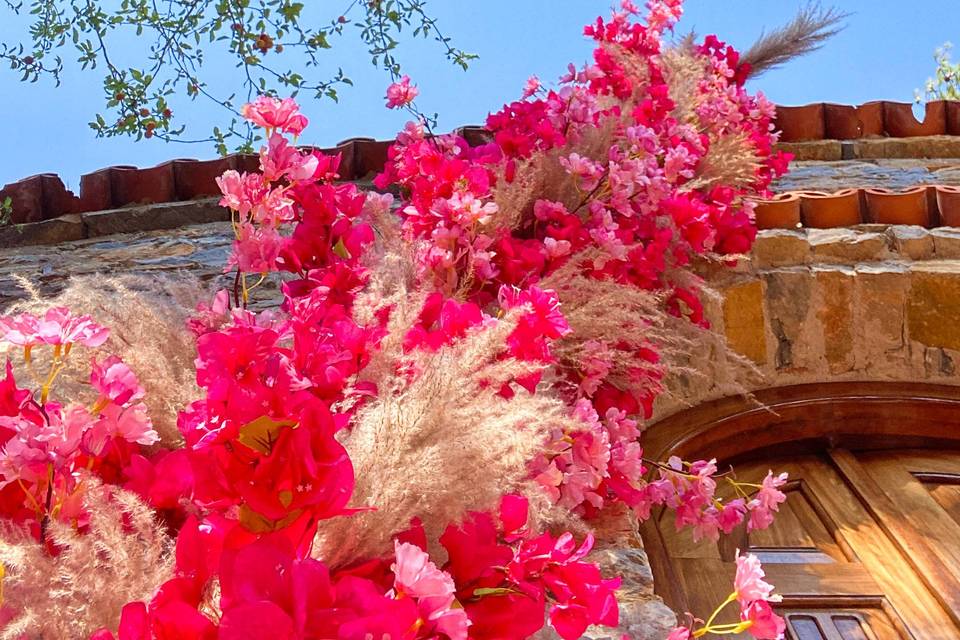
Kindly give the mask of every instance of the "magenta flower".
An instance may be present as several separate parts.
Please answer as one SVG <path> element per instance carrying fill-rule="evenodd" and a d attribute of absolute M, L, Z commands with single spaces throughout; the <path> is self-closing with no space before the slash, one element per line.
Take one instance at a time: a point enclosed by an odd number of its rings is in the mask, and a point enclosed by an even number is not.
<path fill-rule="evenodd" d="M 391 109 L 403 107 L 408 105 L 419 95 L 419 91 L 417 87 L 410 84 L 410 80 L 409 76 L 404 75 L 399 82 L 395 82 L 388 86 L 386 95 L 387 101 L 386 106 Z"/>
<path fill-rule="evenodd" d="M 35 411 L 24 411 L 19 415 L 11 417 L 0 417 L 0 426 L 10 430 L 14 433 L 0 452 L 0 487 L 21 478 L 33 483 L 46 476 L 48 464 L 57 470 L 68 464 L 77 451 L 85 432 L 90 428 L 92 417 L 82 405 L 72 405 L 63 410 L 58 405 L 50 404 L 45 407 L 46 417 Z"/>
<path fill-rule="evenodd" d="M 100 362 L 94 361 L 91 372 L 90 383 L 104 398 L 119 405 L 125 405 L 130 402 L 142 398 L 144 394 L 144 390 L 137 377 L 127 365 L 119 358 L 115 356 L 110 356 Z"/>
<path fill-rule="evenodd" d="M 285 177 L 294 182 L 307 180 L 313 177 L 319 165 L 319 158 L 312 154 L 303 154 L 297 147 L 290 145 L 285 137 L 276 133 L 270 137 L 266 147 L 260 150 L 260 164 L 263 175 L 256 177 L 273 182 Z"/>
<path fill-rule="evenodd" d="M 666 640 L 690 640 L 692 636 L 689 627 L 678 627 L 673 629 L 667 637 Z"/>
<path fill-rule="evenodd" d="M 741 611 L 741 620 L 749 623 L 748 630 L 751 635 L 758 640 L 778 640 L 783 638 L 786 626 L 783 618 L 774 613 L 769 603 L 764 600 L 756 600 Z"/>
<path fill-rule="evenodd" d="M 245 118 L 258 126 L 270 130 L 278 129 L 298 136 L 308 124 L 308 119 L 300 112 L 297 104 L 294 99 L 290 98 L 279 99 L 267 96 L 259 96 L 256 100 L 243 106 L 240 111 Z"/>
<path fill-rule="evenodd" d="M 228 261 L 228 265 L 225 271 L 230 271 L 235 264 L 242 271 L 250 273 L 264 273 L 277 270 L 277 259 L 283 244 L 283 239 L 276 230 L 268 227 L 256 227 L 251 224 L 246 223 L 238 226 L 237 238 L 233 246 L 233 252 Z"/>
<path fill-rule="evenodd" d="M 531 75 L 528 79 L 525 84 L 522 94 L 522 98 L 525 99 L 531 97 L 538 92 L 542 84 L 536 75 Z"/>
<path fill-rule="evenodd" d="M 779 510 L 779 505 L 786 500 L 786 496 L 779 488 L 785 484 L 788 477 L 788 473 L 782 473 L 777 476 L 773 476 L 772 472 L 768 472 L 763 481 L 760 489 L 754 498 L 747 505 L 750 510 L 750 518 L 748 522 L 748 532 L 769 527 L 774 518 L 773 513 Z"/>
<path fill-rule="evenodd" d="M 763 580 L 765 574 L 757 557 L 751 554 L 741 555 L 738 550 L 736 556 L 736 573 L 734 581 L 734 587 L 738 600 L 743 608 L 755 601 L 779 601 L 779 596 L 771 595 L 774 587 Z"/>
<path fill-rule="evenodd" d="M 159 440 L 159 436 L 152 426 L 152 422 L 147 413 L 147 407 L 141 402 L 125 408 L 111 403 L 104 408 L 97 420 L 84 438 L 84 444 L 94 455 L 99 455 L 108 440 L 113 437 L 118 437 L 130 443 L 135 443 L 147 446 L 154 444 Z"/>
<path fill-rule="evenodd" d="M 466 640 L 469 621 L 462 608 L 451 609 L 455 599 L 456 587 L 452 578 L 449 574 L 437 568 L 424 551 L 412 544 L 395 542 L 396 562 L 390 566 L 395 575 L 394 590 L 397 598 L 412 597 L 417 601 L 421 619 L 430 629 L 442 633 L 452 640 Z"/>
<path fill-rule="evenodd" d="M 267 196 L 268 188 L 261 175 L 255 173 L 251 174 L 242 173 L 232 170 L 228 170 L 215 180 L 223 195 L 219 202 L 220 206 L 229 208 L 238 212 L 241 216 L 245 216 Z"/>
<path fill-rule="evenodd" d="M 88 315 L 76 316 L 66 307 L 56 307 L 48 310 L 42 317 L 29 314 L 20 314 L 12 317 L 8 316 L 0 317 L 0 332 L 2 339 L 16 345 L 25 347 L 43 344 L 54 345 L 63 345 L 77 343 L 90 347 L 100 347 L 109 337 L 109 329 L 95 323 Z"/>

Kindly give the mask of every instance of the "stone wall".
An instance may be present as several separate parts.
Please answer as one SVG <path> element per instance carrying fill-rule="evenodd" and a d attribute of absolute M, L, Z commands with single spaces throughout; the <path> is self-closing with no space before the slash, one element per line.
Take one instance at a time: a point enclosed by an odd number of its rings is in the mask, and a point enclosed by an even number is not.
<path fill-rule="evenodd" d="M 715 346 L 687 363 L 701 373 L 678 375 L 670 383 L 672 393 L 658 400 L 655 420 L 698 403 L 741 391 L 803 383 L 848 380 L 872 381 L 883 380 L 960 384 L 960 229 L 864 225 L 847 229 L 768 230 L 760 233 L 751 255 L 731 269 L 702 265 L 701 272 L 716 294 L 707 299 L 707 314 L 713 328 L 742 359 L 732 358 Z"/>

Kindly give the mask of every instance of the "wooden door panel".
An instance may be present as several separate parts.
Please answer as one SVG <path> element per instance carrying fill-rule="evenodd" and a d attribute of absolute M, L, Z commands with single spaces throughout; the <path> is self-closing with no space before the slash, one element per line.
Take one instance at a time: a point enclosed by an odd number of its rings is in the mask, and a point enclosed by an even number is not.
<path fill-rule="evenodd" d="M 840 535 L 875 579 L 892 608 L 918 638 L 960 637 L 954 622 L 945 613 L 941 605 L 902 554 L 899 547 L 890 540 L 875 518 L 877 508 L 886 506 L 881 496 L 853 492 L 848 484 L 853 469 L 849 452 L 837 451 L 830 454 L 837 468 L 829 468 L 826 463 L 805 462 L 803 469 L 804 477 L 837 525 Z M 943 635 L 945 629 L 955 629 L 947 635 Z"/>
<path fill-rule="evenodd" d="M 878 521 L 873 505 L 865 505 L 865 499 L 886 499 L 886 508 L 892 503 L 875 482 L 872 497 L 852 489 L 846 475 L 852 454 L 809 455 L 769 460 L 759 464 L 737 466 L 738 481 L 758 483 L 770 469 L 789 472 L 791 480 L 785 491 L 787 499 L 770 530 L 747 534 L 744 528 L 718 542 L 693 542 L 690 531 L 676 532 L 671 512 L 658 513 L 654 522 L 686 607 L 704 617 L 731 592 L 734 570 L 733 553 L 736 547 L 759 555 L 770 582 L 785 599 L 777 610 L 791 620 L 790 637 L 800 640 L 825 638 L 829 640 L 960 639 L 960 629 Z M 928 488 L 914 478 L 927 500 L 944 514 L 948 512 L 941 504 L 953 505 L 960 496 L 939 485 Z M 736 608 L 732 608 L 717 621 L 735 622 Z M 936 467 L 942 474 L 950 467 L 947 460 L 939 460 Z M 718 495 L 727 496 L 721 479 Z"/>
<path fill-rule="evenodd" d="M 926 482 L 925 485 L 931 496 L 940 506 L 956 523 L 960 524 L 960 483 L 941 484 L 941 483 Z"/>
<path fill-rule="evenodd" d="M 856 455 L 856 461 L 849 461 L 851 482 L 857 492 L 868 495 L 878 487 L 886 501 L 877 496 L 869 500 L 875 515 L 892 538 L 905 553 L 916 570 L 956 623 L 960 626 L 960 522 L 957 517 L 960 506 L 960 454 L 941 452 L 920 453 L 916 452 L 874 452 Z"/>
<path fill-rule="evenodd" d="M 880 608 L 861 609 L 857 608 L 834 608 L 829 610 L 819 609 L 782 609 L 778 612 L 787 620 L 787 638 L 794 640 L 903 640 L 910 637 Z"/>

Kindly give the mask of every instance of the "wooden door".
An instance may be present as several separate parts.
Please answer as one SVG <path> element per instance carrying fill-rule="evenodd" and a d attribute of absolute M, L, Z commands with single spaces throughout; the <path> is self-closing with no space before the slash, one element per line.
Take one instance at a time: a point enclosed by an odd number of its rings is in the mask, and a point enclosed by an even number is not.
<path fill-rule="evenodd" d="M 944 475 L 949 468 L 960 472 L 960 456 L 944 454 L 933 463 L 923 457 L 899 459 L 891 454 L 853 454 L 844 450 L 821 454 L 769 459 L 760 464 L 737 466 L 737 479 L 758 483 L 769 469 L 790 473 L 786 500 L 771 529 L 746 534 L 745 528 L 716 542 L 694 543 L 689 531 L 676 532 L 671 511 L 659 512 L 644 533 L 648 544 L 659 541 L 675 588 L 665 588 L 663 595 L 680 614 L 689 610 L 704 618 L 732 591 L 735 549 L 749 550 L 761 559 L 769 580 L 784 598 L 777 611 L 788 620 L 788 637 L 797 640 L 839 640 L 960 639 L 960 625 L 952 614 L 953 598 L 960 597 L 956 576 L 946 598 L 933 587 L 948 586 L 951 569 L 932 571 L 934 562 L 960 561 L 960 536 L 948 530 L 921 545 L 925 554 L 912 559 L 909 554 L 922 548 L 894 507 L 903 504 L 913 505 L 909 527 L 952 524 L 960 534 L 960 484 Z M 724 622 L 736 621 L 735 606 L 731 606 Z M 889 470 L 892 464 L 901 476 Z"/>

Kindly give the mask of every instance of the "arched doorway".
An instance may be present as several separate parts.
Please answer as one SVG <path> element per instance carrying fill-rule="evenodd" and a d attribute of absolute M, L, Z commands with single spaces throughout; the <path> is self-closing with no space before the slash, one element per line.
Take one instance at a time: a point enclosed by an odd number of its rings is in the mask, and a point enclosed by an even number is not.
<path fill-rule="evenodd" d="M 921 385 L 874 383 L 832 383 L 765 390 L 755 395 L 763 407 L 740 398 L 723 399 L 674 415 L 650 427 L 643 437 L 648 457 L 718 458 L 722 467 L 733 463 L 738 480 L 758 483 L 769 469 L 791 473 L 786 502 L 772 528 L 748 534 L 744 528 L 718 541 L 694 543 L 689 532 L 676 532 L 671 512 L 656 512 L 641 528 L 660 596 L 682 616 L 687 610 L 706 616 L 731 590 L 736 548 L 751 551 L 761 558 L 768 576 L 784 599 L 778 610 L 788 619 L 788 637 L 804 640 L 960 639 L 960 388 Z"/>

